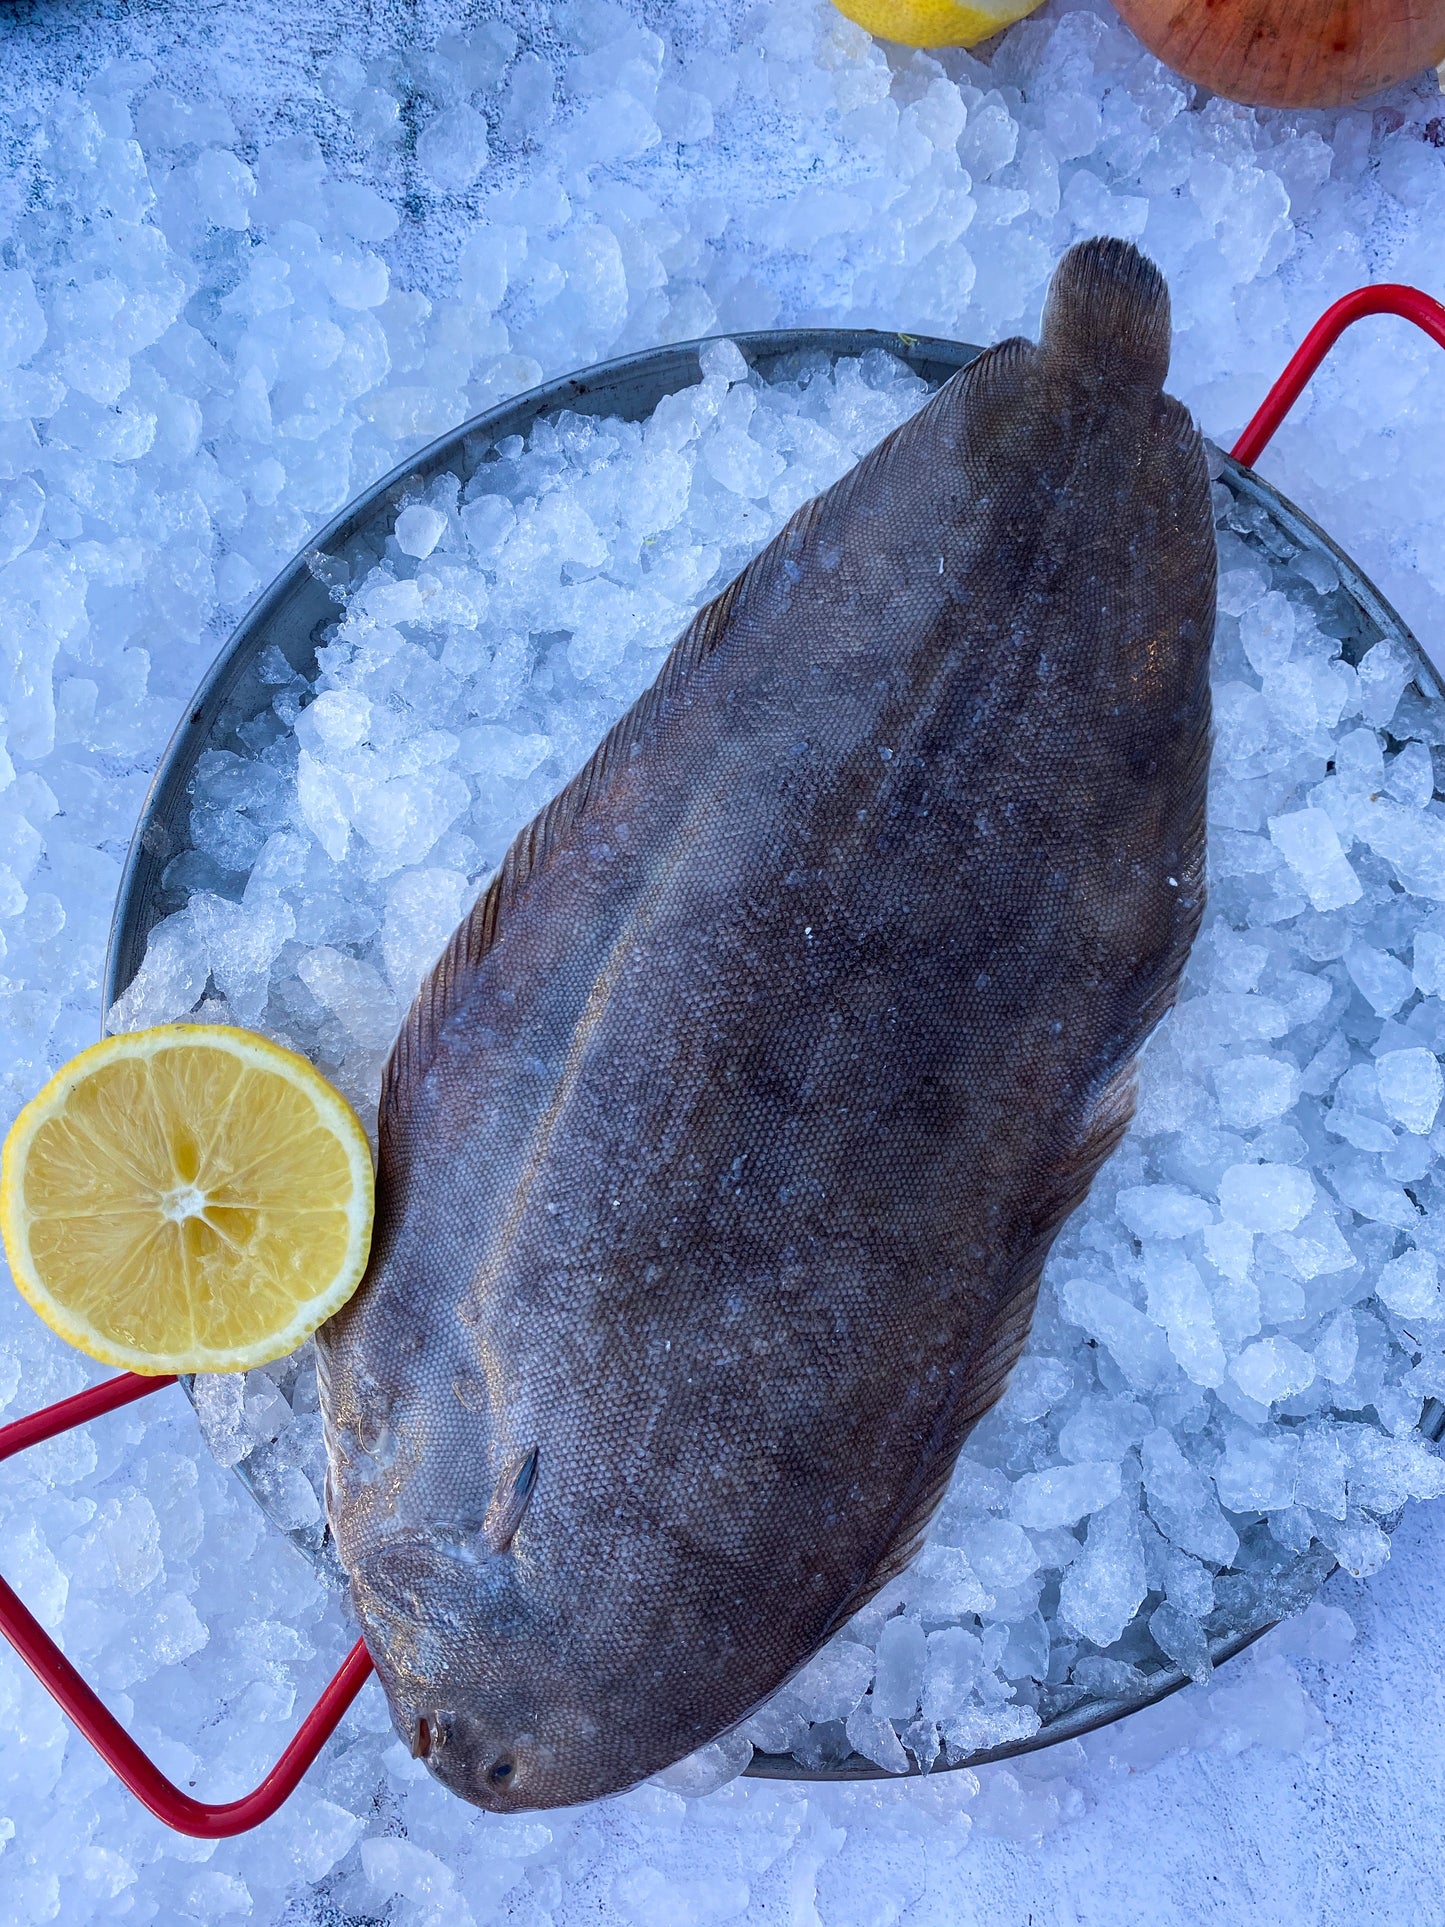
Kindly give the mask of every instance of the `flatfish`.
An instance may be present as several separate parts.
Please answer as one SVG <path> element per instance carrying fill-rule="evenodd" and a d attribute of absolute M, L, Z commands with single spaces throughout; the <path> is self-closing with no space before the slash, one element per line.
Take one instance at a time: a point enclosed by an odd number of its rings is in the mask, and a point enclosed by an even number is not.
<path fill-rule="evenodd" d="M 488 1809 L 545 1808 L 613 1793 L 672 1763 L 746 1717 L 912 1557 L 969 1430 L 997 1399 L 1026 1338 L 1049 1245 L 1128 1123 L 1139 1046 L 1171 1002 L 1202 912 L 1215 552 L 1205 453 L 1186 410 L 1161 392 L 1171 348 L 1167 288 L 1131 245 L 1103 239 L 1071 249 L 1053 277 L 1038 345 L 1013 338 L 984 353 L 789 525 L 683 633 L 655 682 L 525 832 L 423 986 L 390 1057 L 382 1092 L 376 1238 L 363 1287 L 320 1336 L 330 1521 L 397 1730 L 447 1787 Z"/>

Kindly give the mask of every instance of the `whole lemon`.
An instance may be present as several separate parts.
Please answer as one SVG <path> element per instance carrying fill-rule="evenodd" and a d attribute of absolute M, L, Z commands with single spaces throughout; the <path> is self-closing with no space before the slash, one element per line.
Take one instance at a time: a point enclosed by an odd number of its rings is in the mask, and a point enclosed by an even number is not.
<path fill-rule="evenodd" d="M 971 46 L 987 39 L 1036 9 L 1042 0 L 979 0 L 979 4 L 965 4 L 963 0 L 833 0 L 846 17 L 874 35 L 913 47 Z"/>

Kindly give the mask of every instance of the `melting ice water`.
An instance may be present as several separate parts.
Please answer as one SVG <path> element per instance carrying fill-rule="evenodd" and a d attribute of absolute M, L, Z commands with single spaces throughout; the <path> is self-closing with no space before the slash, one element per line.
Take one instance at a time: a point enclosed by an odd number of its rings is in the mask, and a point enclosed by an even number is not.
<path fill-rule="evenodd" d="M 1334 1562 L 1364 1574 L 1385 1559 L 1388 1518 L 1407 1498 L 1445 1491 L 1445 1469 L 1415 1432 L 1424 1399 L 1445 1389 L 1436 1156 L 1445 1146 L 1439 1053 L 1445 1050 L 1445 822 L 1432 806 L 1445 709 L 1424 699 L 1397 644 L 1373 639 L 1323 550 L 1293 550 L 1258 508 L 1217 484 L 1221 565 L 1208 913 L 1175 1011 L 1145 1052 L 1138 1119 L 1049 1260 L 1031 1340 L 1000 1405 L 973 1433 L 920 1558 L 739 1733 L 679 1771 L 688 1786 L 738 1770 L 753 1747 L 822 1768 L 854 1751 L 898 1773 L 1011 1740 L 1088 1699 L 1138 1696 L 1161 1667 L 1207 1676 L 1211 1645 L 1301 1604 Z M 445 475 L 396 514 L 374 568 L 347 594 L 311 685 L 271 652 L 272 703 L 198 766 L 188 849 L 166 877 L 190 899 L 154 932 L 142 971 L 114 1014 L 126 1027 L 199 1013 L 257 1026 L 310 1055 L 372 1116 L 383 1058 L 418 983 L 518 829 L 551 797 L 658 669 L 675 635 L 801 502 L 836 478 L 924 398 L 923 382 L 881 352 L 764 385 L 723 342 L 705 351 L 702 382 L 665 399 L 644 424 L 563 414 L 502 445 L 474 475 Z M 312 1363 L 304 1353 L 247 1381 L 199 1380 L 197 1406 L 216 1456 L 248 1470 L 274 1517 L 319 1547 L 323 1465 Z"/>

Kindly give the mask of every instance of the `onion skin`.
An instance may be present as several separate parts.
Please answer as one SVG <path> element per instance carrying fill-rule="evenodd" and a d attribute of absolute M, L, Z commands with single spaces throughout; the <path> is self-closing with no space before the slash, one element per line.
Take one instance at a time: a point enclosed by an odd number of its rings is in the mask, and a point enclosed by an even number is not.
<path fill-rule="evenodd" d="M 1445 60 L 1445 0 L 1114 0 L 1121 17 L 1150 51 L 1183 77 L 1232 100 L 1248 105 L 1331 108 L 1359 101 Z"/>

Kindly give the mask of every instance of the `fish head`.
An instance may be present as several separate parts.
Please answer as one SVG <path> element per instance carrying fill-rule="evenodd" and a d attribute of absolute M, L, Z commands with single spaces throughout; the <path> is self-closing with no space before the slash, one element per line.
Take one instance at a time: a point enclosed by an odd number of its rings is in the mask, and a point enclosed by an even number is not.
<path fill-rule="evenodd" d="M 499 1813 L 566 1805 L 596 1794 L 578 1784 L 600 1769 L 604 1781 L 614 1769 L 597 1755 L 601 1723 L 571 1688 L 550 1615 L 529 1592 L 528 1575 L 511 1552 L 493 1553 L 482 1531 L 440 1528 L 397 1532 L 357 1563 L 352 1579 L 352 1596 L 399 1738 L 445 1787 L 471 1804 Z M 597 1793 L 616 1790 L 616 1781 L 596 1786 Z"/>
<path fill-rule="evenodd" d="M 555 1703 L 543 1709 L 521 1706 L 516 1695 L 502 1689 L 482 1704 L 474 1692 L 469 1707 L 443 1706 L 418 1715 L 410 1735 L 402 1735 L 438 1781 L 463 1800 L 492 1812 L 507 1813 L 572 1804 L 588 1795 L 577 1793 L 574 1766 L 577 1740 L 591 1723 L 570 1720 Z"/>

